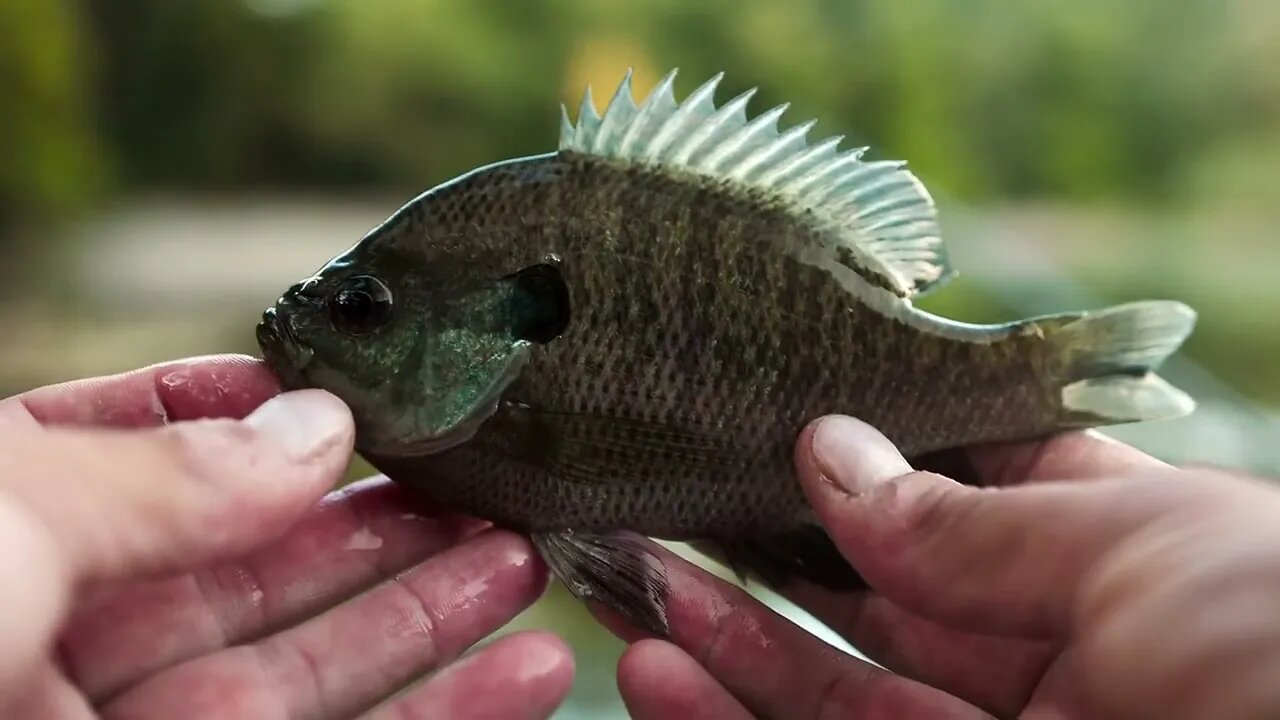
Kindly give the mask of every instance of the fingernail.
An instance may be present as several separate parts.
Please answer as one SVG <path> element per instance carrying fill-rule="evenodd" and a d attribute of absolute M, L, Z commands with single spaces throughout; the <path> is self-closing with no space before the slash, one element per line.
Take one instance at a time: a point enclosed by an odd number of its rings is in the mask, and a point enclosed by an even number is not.
<path fill-rule="evenodd" d="M 812 448 L 815 461 L 823 478 L 847 493 L 858 494 L 865 492 L 881 482 L 909 473 L 913 470 L 898 450 L 886 437 L 869 425 L 853 418 L 842 416 L 830 416 L 820 421 L 813 435 Z"/>
<path fill-rule="evenodd" d="M 353 421 L 348 407 L 330 393 L 318 390 L 301 390 L 277 395 L 262 405 L 246 418 L 245 422 L 282 446 L 288 456 L 295 461 L 306 460 L 338 441 L 353 434 Z"/>

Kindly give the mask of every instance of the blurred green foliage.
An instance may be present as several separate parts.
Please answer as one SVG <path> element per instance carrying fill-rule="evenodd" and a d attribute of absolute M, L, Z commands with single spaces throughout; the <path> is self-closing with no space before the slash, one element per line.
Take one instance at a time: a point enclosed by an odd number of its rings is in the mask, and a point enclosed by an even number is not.
<path fill-rule="evenodd" d="M 682 69 L 676 90 L 681 97 L 717 71 L 728 70 L 719 98 L 759 85 L 753 108 L 792 101 L 785 123 L 819 118 L 816 135 L 844 133 L 877 156 L 906 158 L 942 200 L 994 209 L 1053 201 L 1068 218 L 1113 208 L 1149 218 L 1143 227 L 1065 238 L 1096 258 L 1117 237 L 1125 242 L 1126 272 L 1105 278 L 1106 260 L 1090 265 L 1091 282 L 1111 298 L 1172 294 L 1212 312 L 1187 348 L 1255 397 L 1280 404 L 1280 384 L 1267 373 L 1280 335 L 1263 327 L 1280 302 L 1280 293 L 1243 293 L 1228 270 L 1208 276 L 1197 264 L 1215 257 L 1249 264 L 1256 243 L 1280 228 L 1280 7 L 1274 0 L 1025 0 L 649 0 L 643 3 L 574 0 L 0 0 L 0 252 L 15 252 L 22 237 L 55 237 L 46 226 L 83 217 L 139 196 L 261 195 L 276 191 L 403 198 L 476 165 L 555 148 L 559 99 L 575 110 L 584 85 L 592 84 L 600 108 L 626 68 L 635 67 L 637 92 L 646 92 L 671 66 Z M 942 297 L 943 311 L 978 308 L 983 321 L 1002 309 L 964 285 Z M 1179 288 L 1175 277 L 1203 279 Z M 1255 352 L 1233 351 L 1244 340 Z"/>
<path fill-rule="evenodd" d="M 732 69 L 721 95 L 760 85 L 758 106 L 792 100 L 791 121 L 820 117 L 824 128 L 910 160 L 932 186 L 951 196 L 972 200 L 1042 196 L 1167 202 L 1220 187 L 1253 188 L 1258 179 L 1233 162 L 1280 140 L 1280 10 L 1275 3 L 1213 0 L 1079 0 L 1075 2 L 803 0 L 656 0 L 644 3 L 574 0 L 537 2 L 414 0 L 103 0 L 84 3 L 1 1 L 0 77 L 5 102 L 0 103 L 0 208 L 48 213 L 81 206 L 98 189 L 290 186 L 416 189 L 483 161 L 553 148 L 557 118 L 553 98 L 575 101 L 586 79 L 606 94 L 626 66 L 635 65 L 641 86 L 679 65 L 681 94 L 719 69 Z"/>
<path fill-rule="evenodd" d="M 1056 268 L 1081 274 L 1101 302 L 1156 296 L 1186 300 L 1202 314 L 1186 353 L 1258 402 L 1279 407 L 1280 254 L 1274 234 L 1280 227 L 1280 3 L 1275 0 L 243 0 L 0 0 L 0 268 L 21 268 L 0 287 L 0 396 L 45 382 L 120 370 L 178 355 L 253 349 L 252 324 L 271 296 L 365 226 L 324 227 L 344 213 L 324 214 L 328 201 L 370 195 L 369 223 L 427 187 L 481 164 L 555 148 L 559 99 L 575 110 L 585 84 L 593 85 L 598 109 L 629 66 L 642 93 L 674 66 L 681 98 L 715 72 L 727 71 L 719 99 L 759 85 L 752 109 L 791 101 L 784 123 L 819 119 L 814 135 L 847 134 L 847 145 L 871 145 L 873 156 L 906 158 L 942 201 L 949 240 L 964 258 L 960 281 L 923 305 L 977 323 L 1078 306 L 1037 304 Z M 582 657 L 574 703 L 562 716 L 607 717 L 620 710 L 610 675 L 621 645 L 587 620 L 560 587 L 516 625 L 557 627 Z M 1195 444 L 1227 444 L 1237 428 L 1210 418 L 1223 432 L 1196 434 Z M 278 192 L 303 195 L 300 210 L 274 196 Z M 290 263 L 282 278 L 268 277 L 282 257 Z M 994 247 L 1032 257 L 994 258 Z M 1026 272 L 1040 258 L 1050 273 Z M 358 460 L 351 476 L 371 470 Z"/>
<path fill-rule="evenodd" d="M 75 8 L 59 2 L 26 2 L 22 0 L 0 0 L 0 230 L 22 218 L 54 214 L 79 209 L 99 191 L 98 167 L 103 149 L 97 143 L 88 98 L 90 64 L 84 63 L 85 32 Z"/>

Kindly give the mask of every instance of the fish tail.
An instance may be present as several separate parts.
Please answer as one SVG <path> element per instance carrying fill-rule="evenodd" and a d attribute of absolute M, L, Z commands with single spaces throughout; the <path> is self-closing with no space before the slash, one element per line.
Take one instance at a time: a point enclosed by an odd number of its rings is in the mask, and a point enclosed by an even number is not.
<path fill-rule="evenodd" d="M 1157 375 L 1155 370 L 1184 343 L 1196 323 L 1196 313 L 1189 307 L 1176 301 L 1142 301 L 1118 305 L 1098 311 L 1058 317 L 1037 324 L 1046 336 L 1046 340 L 1066 371 L 1059 378 L 1063 429 L 1181 417 L 1194 411 L 1195 400 Z"/>

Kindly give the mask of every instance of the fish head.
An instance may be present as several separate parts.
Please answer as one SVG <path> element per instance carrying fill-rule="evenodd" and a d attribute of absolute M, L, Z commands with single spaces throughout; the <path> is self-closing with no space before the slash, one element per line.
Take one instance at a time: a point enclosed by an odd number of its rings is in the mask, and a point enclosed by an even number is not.
<path fill-rule="evenodd" d="M 351 408 L 357 426 L 356 448 L 363 453 L 391 457 L 433 454 L 468 440 L 496 409 L 503 392 L 525 367 L 531 347 L 557 337 L 568 323 L 568 291 L 556 265 L 547 263 L 505 272 L 494 263 L 455 254 L 426 257 L 421 248 L 369 237 L 312 276 L 289 287 L 263 315 L 256 336 L 265 359 L 287 389 L 320 388 L 335 394 Z"/>

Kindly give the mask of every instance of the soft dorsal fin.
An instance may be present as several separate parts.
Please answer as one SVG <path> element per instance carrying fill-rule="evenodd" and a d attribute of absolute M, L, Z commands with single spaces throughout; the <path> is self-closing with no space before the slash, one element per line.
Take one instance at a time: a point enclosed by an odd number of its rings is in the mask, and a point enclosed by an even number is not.
<path fill-rule="evenodd" d="M 751 89 L 717 108 L 712 97 L 724 73 L 711 78 L 679 103 L 672 92 L 676 71 L 672 70 L 638 106 L 631 92 L 632 71 L 628 70 L 603 115 L 597 114 L 589 86 L 584 94 L 576 125 L 563 105 L 559 149 L 687 171 L 748 186 L 780 198 L 799 211 L 810 211 L 841 238 L 842 249 L 857 262 L 886 278 L 900 297 L 916 296 L 940 286 L 953 275 L 941 237 L 935 204 L 923 184 L 899 161 L 862 161 L 866 148 L 838 151 L 839 136 L 812 143 L 805 138 L 814 123 L 810 121 L 781 131 L 776 124 L 788 106 L 781 105 L 749 119 L 745 107 L 756 90 Z"/>

